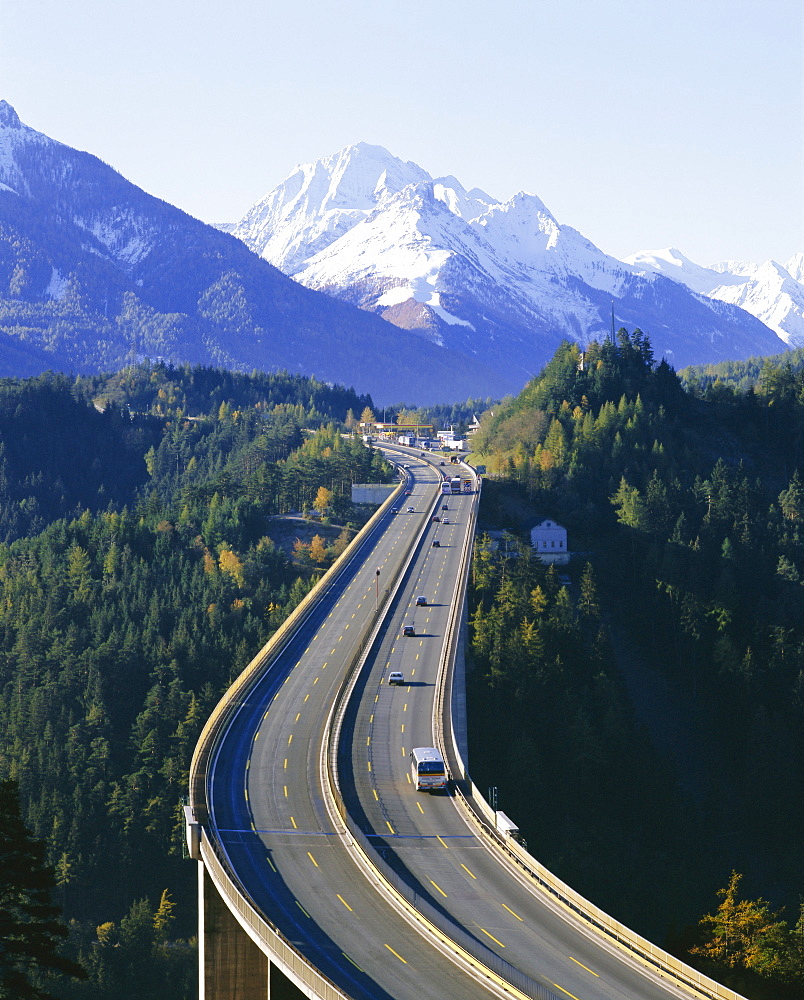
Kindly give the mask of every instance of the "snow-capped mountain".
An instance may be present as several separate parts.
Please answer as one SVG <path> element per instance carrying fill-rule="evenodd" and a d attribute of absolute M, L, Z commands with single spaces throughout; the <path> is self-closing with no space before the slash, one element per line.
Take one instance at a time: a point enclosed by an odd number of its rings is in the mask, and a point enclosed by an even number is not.
<path fill-rule="evenodd" d="M 784 346 L 765 324 L 730 302 L 715 301 L 663 275 L 608 257 L 574 228 L 560 224 L 538 197 L 522 192 L 503 202 L 476 188 L 468 191 L 453 177 L 432 178 L 416 164 L 399 160 L 381 147 L 360 143 L 313 163 L 301 165 L 281 184 L 256 204 L 232 230 L 246 245 L 304 285 L 359 305 L 443 348 L 481 357 L 518 383 L 532 376 L 548 360 L 562 336 L 583 342 L 609 333 L 613 305 L 616 326 L 640 327 L 650 335 L 657 356 L 666 355 L 676 366 L 780 351 Z"/>
<path fill-rule="evenodd" d="M 702 295 L 739 306 L 758 318 L 777 334 L 783 342 L 791 347 L 804 347 L 804 252 L 797 253 L 783 266 L 770 259 L 761 264 L 738 261 L 728 261 L 707 267 L 696 264 L 676 249 L 670 248 L 657 251 L 638 253 L 625 258 L 625 262 L 645 273 L 659 273 L 683 284 Z"/>
<path fill-rule="evenodd" d="M 359 388 L 381 405 L 399 403 L 423 404 L 505 393 L 512 381 L 477 358 L 446 351 L 411 334 L 394 330 L 380 318 L 306 288 L 251 252 L 241 241 L 144 192 L 91 154 L 72 149 L 23 124 L 10 104 L 0 100 L 0 375 L 33 375 L 48 369 L 86 372 L 115 369 L 132 360 L 147 357 L 240 369 L 284 369 Z M 399 360 L 416 356 L 415 366 Z"/>

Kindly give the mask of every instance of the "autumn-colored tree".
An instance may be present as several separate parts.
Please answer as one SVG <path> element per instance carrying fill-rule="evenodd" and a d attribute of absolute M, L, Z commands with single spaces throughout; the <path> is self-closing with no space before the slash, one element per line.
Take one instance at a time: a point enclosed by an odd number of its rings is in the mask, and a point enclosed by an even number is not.
<path fill-rule="evenodd" d="M 698 924 L 707 936 L 703 943 L 690 949 L 691 954 L 706 957 L 725 967 L 749 969 L 763 975 L 772 975 L 779 971 L 785 949 L 784 939 L 787 929 L 785 922 L 779 919 L 779 914 L 771 911 L 769 903 L 762 899 L 751 901 L 739 898 L 739 886 L 743 876 L 733 870 L 726 887 L 718 891 L 721 901 L 715 913 L 704 916 Z"/>
<path fill-rule="evenodd" d="M 221 572 L 230 575 L 235 581 L 239 587 L 243 587 L 245 582 L 243 564 L 235 552 L 227 548 L 223 548 L 220 553 L 218 562 Z"/>
<path fill-rule="evenodd" d="M 331 490 L 323 486 L 320 486 L 316 494 L 313 506 L 317 510 L 323 515 L 331 505 L 333 494 Z"/>

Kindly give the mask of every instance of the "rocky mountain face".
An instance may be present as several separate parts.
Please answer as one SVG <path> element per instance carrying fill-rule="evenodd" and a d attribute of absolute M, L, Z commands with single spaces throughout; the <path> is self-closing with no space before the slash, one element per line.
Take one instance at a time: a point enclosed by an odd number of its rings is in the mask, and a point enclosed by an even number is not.
<path fill-rule="evenodd" d="M 115 370 L 128 361 L 150 357 L 176 362 L 217 365 L 239 370 L 289 370 L 369 391 L 378 403 L 427 403 L 504 393 L 511 382 L 479 359 L 443 350 L 350 305 L 302 286 L 247 249 L 242 242 L 144 192 L 97 158 L 53 140 L 22 123 L 11 105 L 0 101 L 0 374 L 29 376 L 47 369 L 75 371 Z"/>
<path fill-rule="evenodd" d="M 247 246 L 304 285 L 359 306 L 441 348 L 479 358 L 509 376 L 512 390 L 539 370 L 564 336 L 582 342 L 606 336 L 614 325 L 642 328 L 651 338 L 657 357 L 666 356 L 677 368 L 691 363 L 779 352 L 785 346 L 767 324 L 730 301 L 713 299 L 654 269 L 617 260 L 603 253 L 575 229 L 559 223 L 539 198 L 522 192 L 503 202 L 476 188 L 468 191 L 453 177 L 433 178 L 415 164 L 397 159 L 382 147 L 359 143 L 314 163 L 302 165 L 249 211 L 231 230 Z"/>

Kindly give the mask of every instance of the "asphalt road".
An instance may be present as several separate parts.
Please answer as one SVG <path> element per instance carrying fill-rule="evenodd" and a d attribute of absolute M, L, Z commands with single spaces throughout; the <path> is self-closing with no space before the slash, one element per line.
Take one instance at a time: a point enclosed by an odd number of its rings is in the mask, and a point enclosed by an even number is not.
<path fill-rule="evenodd" d="M 440 1000 L 488 998 L 491 993 L 436 950 L 376 893 L 342 846 L 324 806 L 319 779 L 319 752 L 326 718 L 353 648 L 351 638 L 374 613 L 378 567 L 381 585 L 397 573 L 409 535 L 422 526 L 425 507 L 435 503 L 438 475 L 422 467 L 402 509 L 413 505 L 417 513 L 389 515 L 360 563 L 335 586 L 325 606 L 304 625 L 281 659 L 247 699 L 218 750 L 209 780 L 210 830 L 216 834 L 237 880 L 260 911 L 326 975 L 353 998 L 416 1000 L 424 995 Z"/>
<path fill-rule="evenodd" d="M 456 937 L 464 934 L 555 994 L 582 1000 L 658 1000 L 691 995 L 649 979 L 626 956 L 580 927 L 476 837 L 450 795 L 417 793 L 410 783 L 407 752 L 414 746 L 433 745 L 431 718 L 436 678 L 472 496 L 439 497 L 439 469 L 411 458 L 412 495 L 402 499 L 401 513 L 389 516 L 317 613 L 305 623 L 279 661 L 246 700 L 216 755 L 209 787 L 211 821 L 237 880 L 261 912 L 325 974 L 354 999 L 487 998 L 491 993 L 433 946 L 378 895 L 343 847 L 325 807 L 319 776 L 319 754 L 326 718 L 354 646 L 353 638 L 374 614 L 378 579 L 384 587 L 399 571 L 409 538 L 427 522 L 425 537 L 363 673 L 341 742 L 341 780 L 350 810 L 376 847 L 416 892 L 456 925 Z M 387 685 L 387 674 L 400 669 L 407 683 L 399 687 Z M 445 501 L 450 524 L 429 522 Z M 417 635 L 403 638 L 402 626 L 413 623 Z M 426 596 L 427 607 L 415 606 L 417 595 Z"/>

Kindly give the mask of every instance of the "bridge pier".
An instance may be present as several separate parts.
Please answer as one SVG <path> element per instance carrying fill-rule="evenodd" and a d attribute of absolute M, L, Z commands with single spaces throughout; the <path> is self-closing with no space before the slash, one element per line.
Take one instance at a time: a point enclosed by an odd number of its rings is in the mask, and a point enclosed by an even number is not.
<path fill-rule="evenodd" d="M 260 949 L 241 926 L 219 894 L 203 863 L 198 861 L 199 953 L 199 1000 L 305 1000 L 305 996 L 291 980 Z"/>

